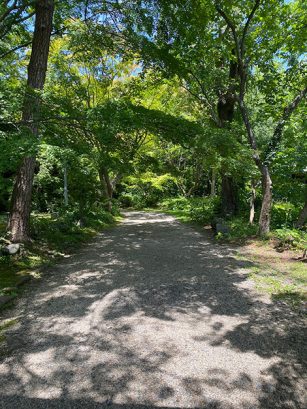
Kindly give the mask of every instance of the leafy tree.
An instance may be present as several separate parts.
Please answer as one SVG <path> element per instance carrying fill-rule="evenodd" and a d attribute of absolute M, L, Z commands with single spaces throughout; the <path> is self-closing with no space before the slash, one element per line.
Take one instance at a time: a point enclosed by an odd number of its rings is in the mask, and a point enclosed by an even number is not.
<path fill-rule="evenodd" d="M 306 88 L 302 87 L 301 40 L 304 36 L 303 11 L 303 4 L 299 1 L 289 4 L 277 0 L 273 2 L 249 1 L 214 2 L 208 1 L 175 2 L 162 0 L 155 2 L 149 0 L 141 3 L 136 11 L 135 23 L 141 27 L 137 33 L 131 24 L 132 42 L 141 53 L 145 66 L 153 66 L 168 76 L 177 75 L 183 85 L 205 109 L 205 112 L 218 127 L 229 129 L 228 121 L 239 120 L 235 115 L 234 108 L 238 106 L 244 126 L 252 157 L 262 176 L 263 199 L 259 223 L 260 234 L 264 234 L 269 231 L 272 196 L 272 186 L 269 168 L 282 138 L 283 130 L 289 118 L 306 94 Z M 261 150 L 251 120 L 252 107 L 247 105 L 247 97 L 256 87 L 260 88 L 267 102 L 273 91 L 279 101 L 273 116 L 275 124 L 271 137 L 267 138 Z M 277 92 L 272 86 L 276 85 L 277 78 L 283 78 L 283 82 Z M 262 113 L 262 122 L 270 111 L 267 103 Z M 300 90 L 295 94 L 292 90 L 298 86 Z M 141 34 L 146 31 L 146 36 Z"/>

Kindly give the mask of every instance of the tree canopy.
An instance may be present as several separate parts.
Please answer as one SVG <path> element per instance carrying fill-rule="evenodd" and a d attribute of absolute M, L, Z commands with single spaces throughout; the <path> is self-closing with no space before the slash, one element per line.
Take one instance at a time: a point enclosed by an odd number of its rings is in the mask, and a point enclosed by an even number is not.
<path fill-rule="evenodd" d="M 170 197 L 200 197 L 214 200 L 214 214 L 225 218 L 240 217 L 248 223 L 254 223 L 255 214 L 259 219 L 259 234 L 267 234 L 275 220 L 274 205 L 295 206 L 294 216 L 284 223 L 303 227 L 306 204 L 306 125 L 303 118 L 306 105 L 306 66 L 304 46 L 306 42 L 306 5 L 302 0 L 284 1 L 239 0 L 223 1 L 206 0 L 174 1 L 170 0 L 88 1 L 17 0 L 1 2 L 0 10 L 0 210 L 10 212 L 8 231 L 13 241 L 24 241 L 30 237 L 30 209 L 40 212 L 65 211 L 72 207 L 83 216 L 94 207 L 101 206 L 111 211 L 118 206 L 157 206 L 161 200 Z"/>

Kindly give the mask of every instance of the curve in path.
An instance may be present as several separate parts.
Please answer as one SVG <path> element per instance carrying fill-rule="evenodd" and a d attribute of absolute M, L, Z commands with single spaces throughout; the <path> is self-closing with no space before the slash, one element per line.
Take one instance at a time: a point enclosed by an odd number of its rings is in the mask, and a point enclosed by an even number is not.
<path fill-rule="evenodd" d="M 205 235 L 179 223 L 172 217 L 157 213 L 129 212 L 122 224 L 106 231 L 79 253 L 54 268 L 38 283 L 33 283 L 27 290 L 16 311 L 20 323 L 7 333 L 11 354 L 0 362 L 0 408 L 100 408 L 109 406 L 115 409 L 167 407 L 174 408 L 196 408 L 237 409 L 304 408 L 303 327 L 298 317 L 284 306 L 272 303 L 255 292 L 246 275 L 253 263 L 238 260 L 228 247 L 216 245 Z"/>

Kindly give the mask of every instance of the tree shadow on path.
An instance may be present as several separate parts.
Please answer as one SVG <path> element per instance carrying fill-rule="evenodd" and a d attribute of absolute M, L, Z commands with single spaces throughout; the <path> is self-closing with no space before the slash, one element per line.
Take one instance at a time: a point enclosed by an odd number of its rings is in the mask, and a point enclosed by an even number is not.
<path fill-rule="evenodd" d="M 0 402 L 4 408 L 27 407 L 81 407 L 88 408 L 112 405 L 115 409 L 165 407 L 181 408 L 196 407 L 224 409 L 246 408 L 304 408 L 304 329 L 302 319 L 281 303 L 273 303 L 256 293 L 247 277 L 247 272 L 253 263 L 236 259 L 230 248 L 213 244 L 207 236 L 182 225 L 169 216 L 139 212 L 128 213 L 123 224 L 102 234 L 79 254 L 57 266 L 40 283 L 31 285 L 20 306 L 21 317 L 19 326 L 10 330 L 7 340 L 12 353 L 0 366 Z"/>

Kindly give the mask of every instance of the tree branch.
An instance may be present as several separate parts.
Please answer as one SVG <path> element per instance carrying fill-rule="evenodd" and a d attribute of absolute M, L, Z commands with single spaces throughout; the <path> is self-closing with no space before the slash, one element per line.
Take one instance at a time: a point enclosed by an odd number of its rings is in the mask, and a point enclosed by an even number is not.
<path fill-rule="evenodd" d="M 228 15 L 222 10 L 218 4 L 215 5 L 217 11 L 222 17 L 228 25 L 231 31 L 234 41 L 235 49 L 236 57 L 237 55 L 238 70 L 240 81 L 240 94 L 239 96 L 240 100 L 243 100 L 244 94 L 245 92 L 246 76 L 243 58 L 241 46 L 242 46 L 242 44 L 239 40 L 237 32 L 235 25 Z"/>
<path fill-rule="evenodd" d="M 229 27 L 232 33 L 234 40 L 235 44 L 235 48 L 238 60 L 241 59 L 240 43 L 238 37 L 235 25 L 228 15 L 222 10 L 218 4 L 215 4 L 215 7 L 217 11 L 223 18 Z"/>
<path fill-rule="evenodd" d="M 307 93 L 307 87 L 300 91 L 298 95 L 284 108 L 283 113 L 275 128 L 273 135 L 266 152 L 265 159 L 265 163 L 268 164 L 273 160 L 276 154 L 277 149 L 281 142 L 283 130 L 285 126 L 287 121 L 291 116 L 294 111 L 302 100 L 306 97 Z"/>
<path fill-rule="evenodd" d="M 246 23 L 244 27 L 242 36 L 240 44 L 241 51 L 242 57 L 243 59 L 245 44 L 245 40 L 248 30 L 250 23 L 253 18 L 255 14 L 255 13 L 259 7 L 261 2 L 261 0 L 256 0 L 253 8 L 247 19 Z"/>
<path fill-rule="evenodd" d="M 31 40 L 27 42 L 17 46 L 1 54 L 0 55 L 0 59 L 4 58 L 8 55 L 16 51 L 17 51 L 22 48 L 29 46 L 32 42 L 32 40 Z"/>

